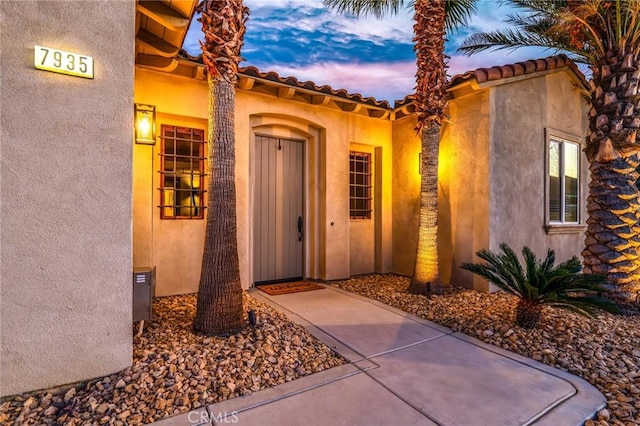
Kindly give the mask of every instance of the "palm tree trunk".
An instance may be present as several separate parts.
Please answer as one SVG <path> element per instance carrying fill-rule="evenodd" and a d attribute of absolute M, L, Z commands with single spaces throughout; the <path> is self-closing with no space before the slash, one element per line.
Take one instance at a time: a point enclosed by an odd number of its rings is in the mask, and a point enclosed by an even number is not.
<path fill-rule="evenodd" d="M 194 327 L 195 332 L 210 335 L 230 334 L 240 330 L 244 327 L 242 292 L 240 279 L 237 240 L 235 172 L 235 127 L 234 123 L 235 91 L 234 84 L 222 78 L 215 78 L 210 75 L 208 80 L 210 92 L 209 105 L 209 128 L 208 132 L 209 148 L 209 165 L 208 208 L 204 251 Z"/>
<path fill-rule="evenodd" d="M 640 193 L 636 185 L 639 174 L 636 170 L 639 164 L 638 155 L 638 128 L 640 124 L 640 114 L 638 108 L 638 84 L 640 60 L 634 52 L 621 50 L 607 53 L 607 58 L 590 66 L 593 72 L 589 129 L 585 151 L 590 162 L 590 192 L 587 205 L 588 215 L 585 248 L 583 252 L 585 271 L 606 275 L 616 297 L 625 299 L 640 294 L 640 257 L 638 251 L 640 244 Z"/>
<path fill-rule="evenodd" d="M 540 320 L 542 315 L 542 307 L 540 304 L 520 299 L 518 302 L 515 309 L 515 322 L 523 328 L 528 329 L 535 329 Z"/>
<path fill-rule="evenodd" d="M 590 168 L 591 180 L 587 205 L 588 215 L 585 243 L 586 247 L 582 254 L 584 258 L 585 273 L 594 273 L 606 275 L 618 297 L 627 298 L 632 294 L 640 291 L 640 257 L 638 251 L 640 244 L 640 226 L 639 221 L 640 207 L 639 192 L 636 184 L 639 174 L 636 170 L 639 164 L 637 155 L 620 156 L 609 162 L 592 161 Z"/>
<path fill-rule="evenodd" d="M 438 205 L 437 201 L 438 195 L 438 162 L 439 152 L 440 126 L 437 122 L 432 121 L 421 132 L 422 155 L 421 160 L 421 182 L 418 241 L 414 273 L 409 288 L 410 292 L 416 294 L 427 294 L 434 293 L 438 294 L 442 292 L 442 282 L 440 278 L 438 248 Z"/>
<path fill-rule="evenodd" d="M 444 52 L 446 12 L 445 0 L 417 0 L 414 5 L 415 10 L 414 21 L 414 38 L 417 63 L 415 103 L 418 120 L 417 127 L 421 136 L 422 158 L 420 205 L 417 252 L 414 272 L 409 288 L 410 293 L 419 294 L 441 293 L 443 289 L 439 271 L 438 234 L 437 220 L 438 172 L 439 141 L 441 125 L 447 103 L 446 84 L 446 66 Z"/>

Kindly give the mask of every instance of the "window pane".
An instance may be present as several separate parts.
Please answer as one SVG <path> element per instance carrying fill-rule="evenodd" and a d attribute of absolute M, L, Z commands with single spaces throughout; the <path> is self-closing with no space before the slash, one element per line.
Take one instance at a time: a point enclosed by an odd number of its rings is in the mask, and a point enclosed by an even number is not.
<path fill-rule="evenodd" d="M 579 157 L 578 145 L 576 144 L 566 142 L 563 144 L 564 148 L 564 198 L 565 222 L 578 222 L 578 169 Z"/>
<path fill-rule="evenodd" d="M 352 151 L 350 153 L 350 217 L 353 219 L 371 219 L 371 190 L 370 185 L 371 177 L 370 172 L 371 154 Z"/>
<path fill-rule="evenodd" d="M 550 141 L 549 148 L 549 221 L 557 222 L 561 221 L 561 208 L 560 163 L 560 143 L 556 141 Z"/>
<path fill-rule="evenodd" d="M 204 172 L 204 134 L 202 130 L 186 128 L 178 128 L 174 126 L 163 126 L 161 152 L 161 199 L 161 218 L 203 218 L 204 204 L 204 189 L 202 183 Z"/>

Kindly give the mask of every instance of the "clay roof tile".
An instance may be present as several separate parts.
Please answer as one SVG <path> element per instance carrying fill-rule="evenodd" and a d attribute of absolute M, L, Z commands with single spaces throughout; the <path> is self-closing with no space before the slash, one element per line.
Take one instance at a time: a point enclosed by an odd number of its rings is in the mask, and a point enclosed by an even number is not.
<path fill-rule="evenodd" d="M 525 68 L 522 63 L 516 63 L 514 64 L 513 65 L 513 75 L 516 76 L 525 74 Z"/>
<path fill-rule="evenodd" d="M 498 80 L 515 76 L 530 74 L 535 72 L 551 70 L 565 66 L 569 66 L 582 81 L 585 86 L 587 85 L 586 79 L 571 59 L 562 54 L 551 57 L 486 68 L 481 68 L 452 76 L 447 87 L 452 87 L 470 80 L 474 80 L 478 83 Z M 318 86 L 312 81 L 301 82 L 293 76 L 283 77 L 274 71 L 263 73 L 253 66 L 240 67 L 238 72 L 251 77 L 263 79 L 324 94 L 335 96 L 376 107 L 390 109 L 390 104 L 386 101 L 379 101 L 372 97 L 364 97 L 358 93 L 351 94 L 345 89 L 336 90 L 327 85 Z M 202 56 L 195 57 L 190 55 L 185 51 L 181 50 L 178 57 L 202 64 Z M 413 101 L 413 95 L 409 95 L 402 100 L 395 102 L 395 107 L 406 105 Z"/>
<path fill-rule="evenodd" d="M 501 74 L 502 78 L 506 78 L 511 77 L 515 74 L 514 73 L 513 65 L 505 65 L 499 68 L 501 68 Z"/>
<path fill-rule="evenodd" d="M 525 68 L 525 74 L 527 74 L 532 73 L 536 71 L 536 65 L 535 61 L 530 60 L 525 62 L 521 64 L 523 64 Z"/>

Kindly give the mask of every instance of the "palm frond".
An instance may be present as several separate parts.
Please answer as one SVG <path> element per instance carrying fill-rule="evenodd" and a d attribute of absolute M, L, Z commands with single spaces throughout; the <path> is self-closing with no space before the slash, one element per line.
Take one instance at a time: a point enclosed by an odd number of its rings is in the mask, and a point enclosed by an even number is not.
<path fill-rule="evenodd" d="M 515 251 L 510 248 L 507 244 L 503 243 L 499 245 L 502 252 L 501 258 L 503 262 L 503 266 L 508 273 L 510 273 L 518 287 L 520 288 L 523 293 L 527 290 L 525 284 L 526 279 L 524 270 Z"/>
<path fill-rule="evenodd" d="M 558 11 L 564 8 L 567 4 L 567 0 L 500 0 L 500 5 L 509 4 L 521 9 L 532 10 L 538 12 L 547 14 L 551 11 Z"/>
<path fill-rule="evenodd" d="M 323 2 L 326 6 L 340 14 L 348 14 L 356 17 L 373 16 L 379 19 L 392 15 L 396 15 L 404 7 L 411 8 L 415 5 L 415 0 L 406 1 L 402 0 L 324 0 Z M 456 31 L 462 26 L 467 25 L 471 16 L 477 12 L 476 6 L 477 0 L 445 0 L 445 7 L 446 15 L 445 26 L 448 31 Z"/>
<path fill-rule="evenodd" d="M 326 6 L 340 14 L 349 14 L 358 17 L 371 15 L 379 19 L 391 15 L 396 15 L 407 2 L 409 7 L 414 3 L 401 0 L 324 0 L 323 2 Z"/>
<path fill-rule="evenodd" d="M 590 317 L 594 317 L 595 313 L 594 309 L 586 305 L 576 303 L 556 302 L 550 302 L 546 305 L 553 307 L 566 310 L 585 316 Z"/>
<path fill-rule="evenodd" d="M 470 18 L 477 12 L 476 5 L 477 0 L 446 0 L 445 4 L 446 16 L 445 26 L 449 32 L 457 32 L 461 26 L 466 26 Z"/>
<path fill-rule="evenodd" d="M 575 303 L 574 302 L 591 307 L 595 307 L 610 313 L 617 314 L 621 312 L 620 306 L 610 299 L 605 297 L 593 295 L 586 295 L 584 296 L 575 297 L 571 299 L 571 303 Z"/>
<path fill-rule="evenodd" d="M 515 284 L 510 276 L 506 276 L 498 271 L 493 267 L 480 264 L 464 263 L 460 267 L 486 279 L 501 289 L 516 296 L 520 297 L 520 288 Z"/>
<path fill-rule="evenodd" d="M 552 50 L 561 51 L 565 48 L 546 36 L 525 31 L 513 28 L 509 28 L 502 31 L 497 31 L 485 33 L 477 33 L 467 37 L 457 49 L 468 55 L 491 49 L 499 50 L 514 49 L 521 47 L 528 47 L 532 46 L 539 47 L 545 47 Z"/>
<path fill-rule="evenodd" d="M 579 297 L 573 297 L 569 299 L 563 299 L 546 303 L 546 305 L 572 311 L 582 315 L 593 316 L 597 313 L 596 308 L 611 313 L 616 314 L 620 313 L 620 308 L 616 303 L 609 299 L 603 297 L 593 296 L 581 296 Z"/>
<path fill-rule="evenodd" d="M 582 265 L 579 259 L 575 256 L 573 256 L 573 257 L 566 261 L 558 265 L 557 268 L 562 269 L 568 270 L 568 271 L 576 273 L 580 272 L 582 268 Z"/>
<path fill-rule="evenodd" d="M 490 49 L 513 49 L 530 46 L 546 47 L 557 52 L 566 52 L 574 61 L 590 64 L 607 60 L 610 52 L 630 52 L 638 50 L 640 42 L 640 0 L 584 0 L 580 1 L 560 0 L 502 0 L 501 4 L 508 4 L 517 8 L 518 12 L 508 15 L 507 22 L 514 28 L 501 31 L 475 34 L 466 39 L 459 50 L 469 55 Z"/>
<path fill-rule="evenodd" d="M 540 264 L 541 270 L 545 273 L 549 273 L 554 269 L 555 259 L 555 253 L 552 249 L 548 249 L 547 254 L 544 261 Z"/>

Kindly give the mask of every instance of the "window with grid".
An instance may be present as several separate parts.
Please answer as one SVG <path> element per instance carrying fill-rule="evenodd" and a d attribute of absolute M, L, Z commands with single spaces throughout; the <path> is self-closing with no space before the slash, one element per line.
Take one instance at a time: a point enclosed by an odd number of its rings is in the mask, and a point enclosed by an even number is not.
<path fill-rule="evenodd" d="M 562 139 L 550 136 L 548 148 L 549 151 L 548 156 L 548 222 L 562 224 L 567 223 L 576 225 L 579 221 L 579 154 L 580 150 L 578 144 Z"/>
<path fill-rule="evenodd" d="M 160 172 L 161 176 L 160 183 L 160 205 L 161 219 L 202 219 L 204 215 L 204 175 L 205 149 L 204 130 L 173 126 L 163 124 L 161 132 Z"/>
<path fill-rule="evenodd" d="M 351 151 L 350 154 L 350 219 L 371 219 L 372 191 L 371 157 L 370 153 Z"/>

